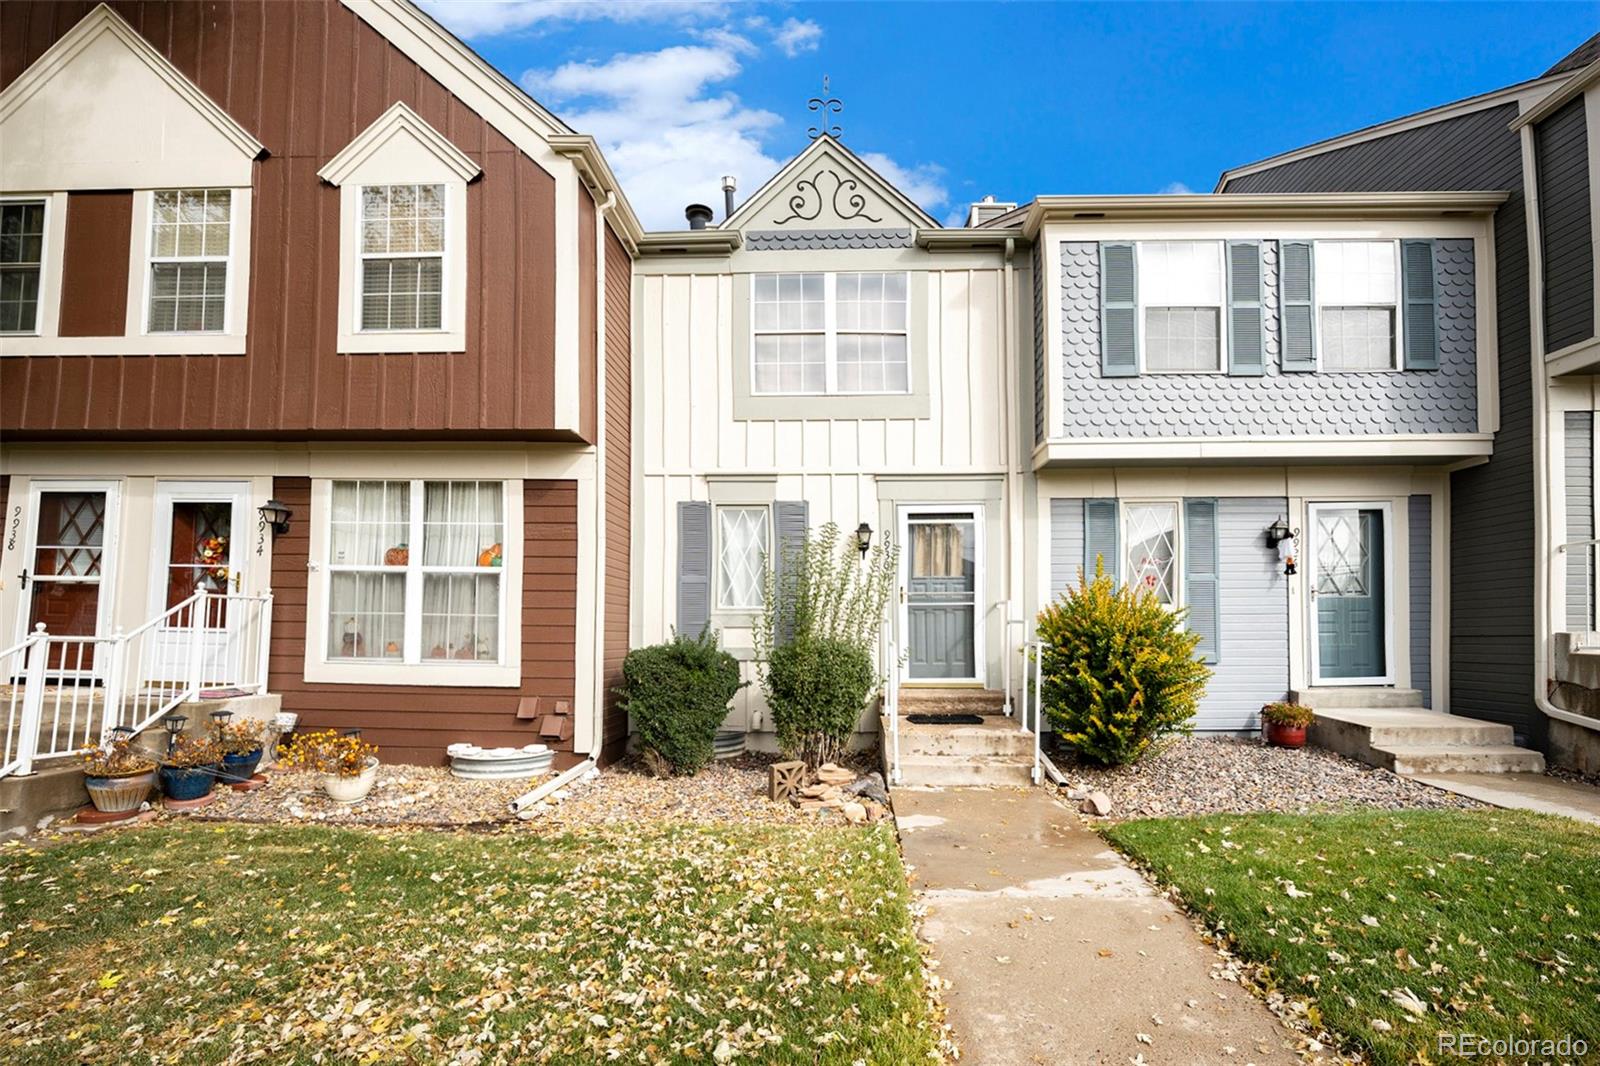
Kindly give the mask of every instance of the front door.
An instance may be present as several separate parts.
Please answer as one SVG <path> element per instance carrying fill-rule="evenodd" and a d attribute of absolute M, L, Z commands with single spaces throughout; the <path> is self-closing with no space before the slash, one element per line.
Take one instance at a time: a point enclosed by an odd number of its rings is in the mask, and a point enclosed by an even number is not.
<path fill-rule="evenodd" d="M 23 590 L 24 634 L 42 622 L 51 635 L 66 636 L 96 635 L 104 630 L 107 608 L 106 578 L 110 574 L 116 491 L 115 483 L 33 481 L 30 492 L 30 511 L 33 516 L 19 581 Z M 75 642 L 52 646 L 48 668 L 57 674 L 92 677 L 96 668 L 95 643 Z"/>
<path fill-rule="evenodd" d="M 235 532 L 250 529 L 245 511 L 250 500 L 247 482 L 170 482 L 157 485 L 150 610 L 151 617 L 165 616 L 157 632 L 157 664 L 150 680 L 187 681 L 193 644 L 193 618 L 188 610 L 167 614 L 201 589 L 220 597 L 242 590 L 246 552 L 236 543 Z M 200 642 L 203 681 L 232 675 L 241 649 L 235 634 L 229 633 L 230 605 L 226 599 L 208 601 Z"/>
<path fill-rule="evenodd" d="M 980 651 L 978 617 L 980 551 L 978 544 L 981 512 L 977 509 L 907 509 L 902 512 L 903 580 L 908 678 L 912 680 L 979 680 Z"/>
<path fill-rule="evenodd" d="M 1390 512 L 1387 503 L 1310 504 L 1310 587 L 1313 683 L 1335 684 L 1385 684 L 1393 682 L 1391 645 Z"/>

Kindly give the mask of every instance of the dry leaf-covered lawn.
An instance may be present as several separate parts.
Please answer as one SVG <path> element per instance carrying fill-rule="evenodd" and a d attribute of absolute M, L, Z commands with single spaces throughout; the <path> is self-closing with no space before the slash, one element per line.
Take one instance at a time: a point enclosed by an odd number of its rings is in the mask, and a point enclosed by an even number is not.
<path fill-rule="evenodd" d="M 1313 1027 L 1326 1026 L 1383 1065 L 1453 1061 L 1440 1051 L 1440 1034 L 1471 1034 L 1491 1040 L 1585 1038 L 1589 1055 L 1600 1055 L 1600 829 L 1569 819 L 1516 812 L 1413 811 L 1301 816 L 1265 815 L 1136 821 L 1106 828 L 1106 836 L 1180 893 L 1209 923 L 1231 935 L 1238 954 L 1261 964 L 1291 1002 L 1303 1000 Z M 1589 1061 L 1584 1054 L 1530 1051 L 1479 1054 L 1479 1061 Z"/>
<path fill-rule="evenodd" d="M 891 831 L 791 826 L 653 825 L 599 828 L 559 836 L 344 830 L 321 827 L 169 825 L 115 833 L 43 849 L 0 849 L 0 1060 L 8 1063 L 269 1061 L 450 1062 L 727 1062 L 904 1064 L 930 1060 L 938 1035 L 912 930 L 905 875 Z"/>

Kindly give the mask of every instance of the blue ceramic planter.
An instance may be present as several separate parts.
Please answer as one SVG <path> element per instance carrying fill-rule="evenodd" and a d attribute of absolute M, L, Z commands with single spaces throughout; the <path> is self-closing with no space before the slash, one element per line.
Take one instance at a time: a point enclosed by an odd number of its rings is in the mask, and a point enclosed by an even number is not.
<path fill-rule="evenodd" d="M 169 800 L 184 801 L 198 799 L 210 794 L 214 786 L 218 767 L 212 766 L 182 768 L 163 766 L 159 769 L 162 792 Z"/>
<path fill-rule="evenodd" d="M 223 756 L 222 771 L 223 780 L 229 783 L 237 783 L 251 780 L 263 755 L 262 749 L 258 748 L 251 752 L 239 754 L 228 753 Z"/>

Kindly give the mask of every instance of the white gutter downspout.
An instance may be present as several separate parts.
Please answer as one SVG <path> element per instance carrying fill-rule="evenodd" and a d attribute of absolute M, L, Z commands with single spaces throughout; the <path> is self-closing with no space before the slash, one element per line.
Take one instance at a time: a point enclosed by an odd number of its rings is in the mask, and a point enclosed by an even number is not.
<path fill-rule="evenodd" d="M 510 810 L 523 820 L 529 820 L 535 817 L 535 808 L 546 797 L 575 780 L 586 775 L 592 771 L 598 773 L 596 759 L 591 756 L 563 772 L 556 777 L 541 784 L 532 790 L 512 800 L 509 805 Z"/>
<path fill-rule="evenodd" d="M 1550 562 L 1555 552 L 1548 509 L 1549 439 L 1548 429 L 1549 377 L 1544 352 L 1543 279 L 1542 238 L 1539 228 L 1539 207 L 1533 129 L 1531 122 L 1520 128 L 1529 269 L 1531 371 L 1532 386 L 1532 435 L 1535 538 L 1534 607 L 1534 656 L 1533 697 L 1537 708 L 1548 717 L 1595 731 L 1600 731 L 1600 721 L 1553 705 L 1546 692 L 1553 675 L 1552 655 L 1553 632 L 1550 622 Z"/>
<path fill-rule="evenodd" d="M 1019 402 L 1020 372 L 1015 364 L 1017 302 L 1014 263 L 1016 239 L 1009 237 L 1005 240 L 1002 306 L 1003 310 L 1001 343 L 1006 392 L 1006 416 L 1007 482 L 1006 486 L 1007 534 L 1003 539 L 1006 596 L 1003 606 L 1001 644 L 1003 654 L 1005 694 L 1004 713 L 1008 718 L 1013 715 L 1012 688 L 1012 662 L 1014 657 L 1011 636 L 1014 601 L 1019 591 L 1013 564 L 1021 549 L 1015 542 L 1024 526 L 1021 522 L 1020 479 L 1016 471 L 1020 449 L 1020 407 Z"/>

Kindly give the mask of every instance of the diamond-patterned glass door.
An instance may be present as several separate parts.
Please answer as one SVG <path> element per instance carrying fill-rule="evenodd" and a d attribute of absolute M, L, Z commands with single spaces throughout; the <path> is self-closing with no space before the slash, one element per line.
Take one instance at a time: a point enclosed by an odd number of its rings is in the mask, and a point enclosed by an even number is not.
<path fill-rule="evenodd" d="M 29 581 L 29 630 L 42 621 L 52 635 L 92 635 L 96 633 L 105 547 L 106 492 L 84 491 L 42 491 L 38 496 L 33 559 Z M 57 646 L 50 668 L 76 672 L 92 670 L 94 645 L 72 645 L 69 653 Z"/>
<path fill-rule="evenodd" d="M 1380 507 L 1312 506 L 1315 561 L 1314 607 L 1317 677 L 1320 681 L 1383 681 L 1388 675 L 1385 561 L 1384 552 L 1386 511 Z"/>

